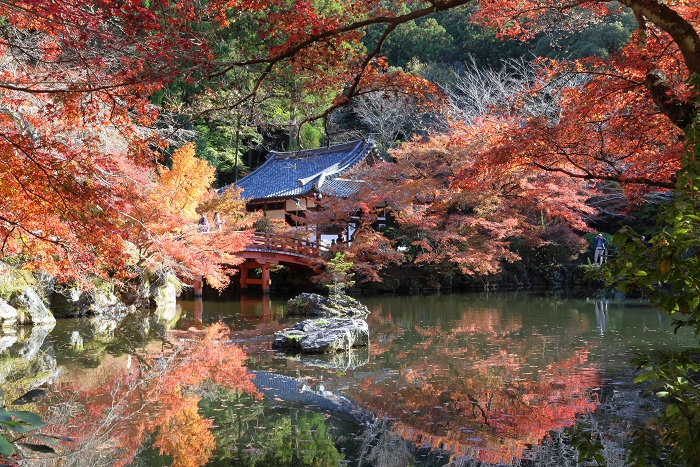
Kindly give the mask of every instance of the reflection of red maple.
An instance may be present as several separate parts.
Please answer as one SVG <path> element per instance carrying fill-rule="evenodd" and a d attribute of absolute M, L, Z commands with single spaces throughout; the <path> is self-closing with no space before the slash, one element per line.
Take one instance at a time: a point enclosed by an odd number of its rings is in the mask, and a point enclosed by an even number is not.
<path fill-rule="evenodd" d="M 419 445 L 448 451 L 457 456 L 467 456 L 488 463 L 508 463 L 521 457 L 527 445 L 536 445 L 551 431 L 573 424 L 577 415 L 595 410 L 597 403 L 590 391 L 599 385 L 597 369 L 589 363 L 587 350 L 576 350 L 564 357 L 555 349 L 542 353 L 545 337 L 535 334 L 521 336 L 522 322 L 518 320 L 501 323 L 497 312 L 466 309 L 458 321 L 443 329 L 439 326 L 414 328 L 423 340 L 412 349 L 426 358 L 413 362 L 395 376 L 378 380 L 368 377 L 353 397 L 377 415 L 394 420 L 392 432 Z M 382 334 L 389 336 L 393 335 L 387 322 Z M 400 360 L 401 351 L 393 355 Z"/>
<path fill-rule="evenodd" d="M 97 387 L 83 388 L 76 382 L 62 384 L 56 392 L 62 403 L 53 407 L 71 407 L 71 414 L 64 415 L 64 419 L 53 416 L 53 433 L 75 438 L 74 451 L 64 453 L 64 459 L 79 459 L 78 465 L 98 465 L 121 466 L 129 464 L 152 432 L 156 433 L 154 447 L 173 458 L 173 466 L 187 467 L 205 465 L 215 447 L 211 422 L 201 417 L 197 409 L 199 398 L 196 391 L 206 382 L 232 389 L 257 393 L 250 377 L 242 363 L 246 356 L 238 347 L 225 343 L 228 331 L 222 324 L 209 327 L 204 338 L 184 343 L 167 352 L 149 352 L 143 358 L 143 363 L 131 368 L 123 367 L 112 373 L 105 383 Z"/>

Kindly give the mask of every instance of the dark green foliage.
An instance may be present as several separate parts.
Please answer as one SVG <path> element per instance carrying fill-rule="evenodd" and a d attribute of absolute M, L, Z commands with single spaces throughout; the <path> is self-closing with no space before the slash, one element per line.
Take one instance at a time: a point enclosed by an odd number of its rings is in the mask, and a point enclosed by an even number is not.
<path fill-rule="evenodd" d="M 456 63 L 474 60 L 477 65 L 486 67 L 495 65 L 506 59 L 520 57 L 527 54 L 533 45 L 515 40 L 502 40 L 495 37 L 494 31 L 471 23 L 470 18 L 472 10 L 469 6 L 445 12 L 441 12 L 431 17 L 409 22 L 398 27 L 389 37 L 382 48 L 382 53 L 387 56 L 391 65 L 404 68 L 414 59 L 423 62 L 437 62 Z M 368 48 L 373 48 L 376 41 L 383 31 L 383 27 L 378 26 L 370 29 L 364 41 Z"/>
<path fill-rule="evenodd" d="M 400 26 L 389 36 L 382 49 L 382 53 L 387 56 L 391 65 L 405 68 L 414 59 L 423 62 L 460 63 L 473 60 L 479 68 L 500 66 L 504 61 L 529 55 L 553 58 L 578 58 L 592 56 L 606 57 L 616 51 L 627 42 L 631 33 L 636 27 L 636 21 L 630 12 L 606 18 L 605 22 L 594 24 L 580 31 L 574 32 L 554 31 L 533 41 L 505 40 L 496 37 L 495 31 L 470 22 L 473 6 L 466 7 L 438 13 L 431 17 L 409 22 Z M 372 47 L 383 31 L 383 27 L 379 26 L 370 29 L 364 41 L 368 48 Z"/>
<path fill-rule="evenodd" d="M 562 58 L 573 59 L 594 56 L 606 57 L 614 53 L 628 41 L 631 34 L 637 26 L 634 16 L 631 12 L 615 16 L 603 23 L 593 25 L 583 30 L 566 34 L 554 32 L 553 37 L 542 37 L 538 39 L 533 51 L 535 55 L 551 58 Z"/>
<path fill-rule="evenodd" d="M 236 466 L 245 467 L 268 466 L 290 467 L 305 466 L 336 466 L 341 465 L 343 455 L 338 452 L 333 440 L 324 414 L 304 410 L 271 408 L 263 401 L 256 401 L 247 395 L 218 392 L 210 398 L 206 397 L 200 402 L 200 406 L 205 415 L 215 421 L 218 448 L 208 465 L 215 466 Z"/>
<path fill-rule="evenodd" d="M 451 63 L 472 61 L 480 67 L 487 68 L 499 67 L 504 61 L 530 55 L 534 44 L 530 42 L 497 38 L 494 30 L 472 23 L 470 19 L 473 6 L 468 6 L 461 9 L 438 13 L 435 17 L 437 22 L 443 26 L 452 39 L 454 46 L 451 55 L 446 55 L 438 59 L 438 61 Z M 421 57 L 417 57 L 422 61 L 426 61 Z"/>
<path fill-rule="evenodd" d="M 646 355 L 642 355 L 632 361 L 642 373 L 634 381 L 646 385 L 646 392 L 653 393 L 659 398 L 667 402 L 666 408 L 659 420 L 662 441 L 665 446 L 674 447 L 664 454 L 672 464 L 691 466 L 700 465 L 700 381 L 698 377 L 698 361 L 700 357 L 700 348 L 679 353 L 664 352 L 654 359 Z M 629 463 L 635 466 L 645 466 L 647 458 L 658 458 L 661 450 L 650 433 L 641 430 L 636 432 L 629 450 Z"/>
<path fill-rule="evenodd" d="M 255 145 L 260 139 L 260 135 L 253 129 L 247 126 L 237 128 L 235 122 L 210 121 L 198 124 L 197 156 L 206 160 L 216 169 L 216 178 L 215 187 L 219 188 L 230 184 L 244 176 L 248 170 L 244 163 L 244 157 L 251 145 Z"/>
<path fill-rule="evenodd" d="M 602 454 L 604 447 L 601 441 L 602 434 L 586 424 L 579 422 L 572 430 L 571 445 L 575 447 L 579 453 L 578 462 L 582 462 L 585 460 L 594 460 L 597 465 L 601 466 L 605 465 L 605 456 Z"/>
<path fill-rule="evenodd" d="M 624 228 L 617 232 L 613 239 L 619 246 L 619 253 L 604 270 L 603 274 L 608 284 L 616 285 L 621 292 L 640 291 L 654 305 L 675 317 L 676 331 L 684 327 L 693 328 L 696 338 L 700 335 L 700 120 L 696 114 L 694 123 L 686 128 L 689 150 L 678 173 L 676 188 L 672 202 L 661 212 L 658 222 L 658 233 L 652 236 L 648 244 L 641 241 L 639 233 L 630 228 Z M 678 353 L 665 352 L 655 358 L 642 354 L 633 362 L 641 372 L 636 381 L 645 385 L 647 392 L 654 392 L 658 398 L 666 403 L 666 408 L 659 420 L 660 448 L 647 429 L 638 430 L 629 452 L 629 463 L 635 466 L 645 466 L 648 458 L 657 458 L 664 447 L 669 448 L 668 459 L 673 463 L 690 466 L 700 465 L 700 381 L 698 374 L 699 348 Z"/>
<path fill-rule="evenodd" d="M 431 17 L 420 21 L 413 20 L 398 27 L 385 43 L 383 51 L 387 56 L 391 65 L 405 68 L 412 59 L 417 58 L 422 61 L 440 61 L 447 57 L 455 56 L 455 48 L 454 40 L 444 27 L 438 23 L 436 19 Z M 371 30 L 364 42 L 370 47 L 383 30 L 378 27 Z"/>

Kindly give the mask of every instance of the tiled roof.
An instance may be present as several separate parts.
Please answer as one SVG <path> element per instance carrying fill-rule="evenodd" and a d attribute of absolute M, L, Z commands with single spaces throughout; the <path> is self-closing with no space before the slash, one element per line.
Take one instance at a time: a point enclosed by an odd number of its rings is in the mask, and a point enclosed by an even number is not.
<path fill-rule="evenodd" d="M 359 140 L 330 147 L 292 152 L 272 152 L 268 154 L 266 162 L 250 174 L 233 184 L 243 189 L 242 198 L 251 201 L 286 198 L 317 192 L 333 196 L 346 196 L 357 191 L 360 182 L 342 178 L 343 175 L 356 166 L 375 148 L 374 142 Z M 220 193 L 228 187 L 224 187 L 219 189 Z"/>

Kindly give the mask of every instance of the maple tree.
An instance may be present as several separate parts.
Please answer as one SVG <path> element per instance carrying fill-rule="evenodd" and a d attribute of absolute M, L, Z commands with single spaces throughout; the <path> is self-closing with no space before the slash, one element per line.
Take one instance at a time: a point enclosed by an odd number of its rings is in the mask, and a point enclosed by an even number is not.
<path fill-rule="evenodd" d="M 136 246 L 137 252 L 136 264 L 152 269 L 162 268 L 175 272 L 181 279 L 192 280 L 195 275 L 203 275 L 211 286 L 220 290 L 228 285 L 232 267 L 243 261 L 236 253 L 247 245 L 255 215 L 246 214 L 244 203 L 240 198 L 238 190 L 228 190 L 220 196 L 216 196 L 210 187 L 214 177 L 214 168 L 195 156 L 194 145 L 189 143 L 176 150 L 172 157 L 172 167 L 159 166 L 150 184 L 144 183 L 139 192 L 134 192 L 129 216 L 126 222 L 125 238 Z M 206 212 L 213 221 L 213 212 L 219 212 L 224 222 L 220 229 L 213 228 L 204 234 L 197 223 L 200 215 L 197 211 Z"/>
<path fill-rule="evenodd" d="M 333 199 L 325 202 L 323 211 L 307 214 L 307 221 L 319 225 L 338 224 L 350 213 L 354 213 L 356 229 L 351 242 L 344 253 L 363 280 L 380 280 L 379 271 L 389 264 L 402 262 L 431 268 L 443 274 L 454 273 L 482 276 L 498 274 L 503 261 L 517 261 L 519 257 L 510 246 L 512 237 L 519 237 L 531 248 L 547 245 L 559 245 L 573 256 L 586 247 L 573 233 L 587 230 L 585 216 L 595 211 L 585 203 L 594 187 L 585 181 L 573 182 L 563 175 L 554 173 L 533 173 L 523 168 L 469 178 L 470 186 L 455 187 L 462 171 L 466 170 L 485 146 L 459 137 L 473 130 L 466 127 L 460 135 L 439 135 L 406 143 L 392 152 L 393 162 L 377 162 L 352 175 L 364 181 L 357 194 L 342 200 Z M 390 232 L 375 228 L 379 217 L 389 213 L 397 224 Z"/>
<path fill-rule="evenodd" d="M 639 195 L 654 190 L 673 188 L 675 176 L 685 149 L 683 130 L 696 111 L 692 98 L 694 91 L 685 81 L 690 74 L 699 72 L 697 50 L 698 34 L 694 27 L 698 18 L 698 4 L 692 1 L 678 2 L 671 5 L 653 1 L 621 1 L 620 4 L 630 7 L 637 17 L 639 28 L 625 47 L 608 58 L 595 57 L 560 63 L 552 61 L 542 63 L 542 74 L 547 78 L 543 85 L 524 90 L 523 96 L 544 91 L 542 86 L 565 74 L 580 74 L 588 77 L 587 83 L 560 89 L 557 114 L 530 114 L 498 119 L 499 127 L 488 132 L 493 138 L 474 166 L 481 171 L 507 170 L 514 166 L 525 166 L 537 170 L 555 171 L 574 178 L 620 183 L 632 200 L 641 201 Z M 566 2 L 542 2 L 530 11 L 516 9 L 503 2 L 483 2 L 483 7 L 476 16 L 487 23 L 502 26 L 502 33 L 521 35 L 541 31 L 556 14 L 552 9 L 557 6 L 567 7 Z M 613 3 L 585 2 L 580 5 L 598 15 L 609 14 L 620 6 Z M 562 14 L 558 17 L 567 25 L 567 16 Z M 471 171 L 462 175 L 467 180 Z M 575 20 L 573 13 L 568 19 Z"/>
<path fill-rule="evenodd" d="M 340 25 L 334 11 L 316 12 L 310 4 L 279 2 L 116 2 L 99 0 L 90 2 L 7 2 L 0 6 L 0 12 L 7 21 L 0 39 L 3 66 L 2 101 L 3 162 L 1 192 L 3 200 L 0 231 L 3 258 L 23 256 L 27 268 L 41 268 L 62 279 L 94 273 L 105 276 L 124 271 L 128 262 L 123 235 L 124 216 L 132 216 L 131 202 L 144 191 L 160 149 L 177 141 L 177 127 L 147 99 L 178 78 L 188 84 L 199 80 L 214 83 L 232 68 L 251 67 L 256 74 L 248 91 L 222 107 L 235 107 L 256 99 L 264 81 L 273 82 L 291 74 L 303 78 L 305 95 L 325 94 L 359 70 L 366 70 L 365 82 L 379 81 L 383 87 L 423 94 L 426 82 L 383 71 L 387 66 L 360 60 L 358 25 L 374 12 L 371 3 L 353 2 L 340 10 L 359 24 L 349 28 Z M 245 40 L 246 51 L 253 56 L 224 56 L 225 60 L 215 60 L 214 47 L 222 29 L 248 21 L 254 34 Z M 326 47 L 336 49 L 336 54 L 319 53 Z M 208 112 L 223 104 L 216 101 Z M 360 86 L 359 74 L 352 88 Z"/>
<path fill-rule="evenodd" d="M 492 134 L 492 147 L 474 167 L 515 166 L 539 167 L 580 178 L 619 181 L 633 192 L 639 184 L 669 188 L 682 146 L 680 129 L 696 111 L 689 99 L 693 91 L 682 82 L 690 72 L 698 72 L 697 2 L 689 0 L 667 4 L 650 0 L 622 0 L 618 3 L 545 1 L 526 2 L 451 0 L 421 3 L 400 0 L 378 4 L 369 0 L 337 3 L 333 6 L 309 2 L 224 0 L 204 2 L 114 2 L 109 0 L 52 2 L 34 1 L 2 3 L 0 13 L 7 19 L 0 40 L 3 63 L 2 102 L 2 227 L 3 256 L 26 255 L 28 267 L 41 267 L 59 276 L 122 270 L 126 263 L 120 222 L 129 211 L 130 192 L 142 190 L 140 181 L 158 155 L 153 151 L 170 143 L 177 127 L 147 99 L 176 80 L 195 85 L 193 93 L 236 86 L 229 73 L 245 68 L 251 70 L 250 85 L 223 101 L 212 99 L 202 113 L 260 103 L 265 85 L 294 77 L 301 93 L 295 99 L 300 103 L 310 96 L 326 96 L 333 100 L 323 111 L 313 104 L 300 114 L 295 125 L 300 128 L 350 102 L 353 97 L 379 90 L 421 98 L 440 95 L 433 83 L 389 68 L 380 56 L 381 46 L 398 25 L 469 4 L 477 7 L 474 19 L 499 29 L 501 34 L 527 38 L 557 22 L 565 27 L 576 27 L 581 8 L 599 15 L 613 14 L 618 4 L 632 8 L 639 20 L 638 40 L 610 61 L 592 59 L 572 65 L 574 71 L 595 74 L 589 85 L 567 91 L 558 125 L 540 116 L 521 123 L 505 121 Z M 377 25 L 381 31 L 371 45 L 362 43 L 364 29 Z M 222 38 L 233 39 L 225 50 L 216 49 Z M 561 64 L 550 64 L 551 73 L 561 73 Z"/>

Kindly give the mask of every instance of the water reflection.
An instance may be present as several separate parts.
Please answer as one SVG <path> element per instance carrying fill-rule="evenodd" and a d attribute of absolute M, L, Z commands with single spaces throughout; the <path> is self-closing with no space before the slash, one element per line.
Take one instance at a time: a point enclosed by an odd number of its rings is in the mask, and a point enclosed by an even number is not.
<path fill-rule="evenodd" d="M 518 465 L 522 459 L 534 456 L 533 446 L 541 446 L 538 451 L 556 449 L 556 445 L 548 442 L 585 415 L 594 413 L 601 403 L 602 385 L 612 383 L 620 390 L 622 383 L 632 385 L 628 361 L 634 351 L 681 345 L 691 339 L 669 334 L 669 322 L 653 310 L 630 302 L 630 306 L 600 301 L 574 301 L 551 298 L 503 294 L 478 296 L 366 298 L 362 301 L 373 311 L 368 318 L 371 333 L 370 358 L 364 365 L 337 372 L 307 364 L 299 360 L 278 355 L 261 355 L 251 363 L 256 368 L 300 377 L 307 382 L 340 391 L 378 420 L 387 420 L 385 436 L 408 443 L 414 449 L 427 449 L 433 453 L 442 453 L 438 464 L 468 465 L 473 461 L 485 465 Z M 608 393 L 604 404 L 619 403 L 614 394 Z M 560 465 L 543 461 L 537 465 Z"/>
<path fill-rule="evenodd" d="M 587 349 L 574 349 L 532 329 L 524 330 L 522 316 L 505 313 L 498 309 L 466 307 L 453 316 L 443 316 L 433 325 L 416 325 L 410 330 L 401 327 L 392 332 L 393 327 L 389 319 L 380 324 L 381 337 L 372 354 L 393 353 L 394 370 L 364 374 L 365 384 L 359 388 L 350 390 L 352 397 L 378 416 L 393 420 L 392 432 L 419 445 L 447 451 L 453 456 L 468 456 L 483 462 L 508 464 L 521 457 L 528 445 L 536 444 L 550 431 L 573 424 L 577 415 L 594 410 L 596 405 L 595 388 L 599 387 L 598 366 L 589 362 Z"/>
<path fill-rule="evenodd" d="M 596 324 L 598 329 L 601 336 L 605 333 L 606 329 L 607 316 L 608 308 L 608 300 L 595 300 L 595 306 Z"/>
<path fill-rule="evenodd" d="M 342 422 L 330 419 L 322 413 L 311 412 L 298 408 L 275 407 L 265 402 L 255 400 L 246 394 L 227 392 L 219 392 L 213 397 L 208 397 L 202 401 L 201 408 L 206 417 L 212 419 L 217 427 L 216 433 L 217 446 L 207 466 L 243 466 L 247 467 L 262 466 L 294 467 L 310 466 L 338 466 L 343 458 L 333 440 L 337 435 L 337 431 L 342 428 Z"/>
<path fill-rule="evenodd" d="M 571 300 L 510 294 L 427 297 L 366 297 L 361 300 L 373 312 L 367 317 L 371 339 L 369 348 L 328 356 L 291 356 L 271 351 L 272 333 L 291 324 L 284 315 L 285 301 L 267 297 L 231 302 L 189 301 L 156 316 L 131 316 L 114 326 L 94 320 L 60 320 L 55 329 L 25 328 L 0 335 L 3 350 L 0 381 L 6 402 L 35 386 L 48 388 L 46 401 L 25 408 L 40 411 L 53 423 L 50 432 L 74 437 L 77 443 L 63 446 L 62 465 L 285 465 L 415 466 L 518 465 L 525 457 L 533 465 L 552 466 L 573 453 L 562 439 L 562 430 L 581 418 L 600 425 L 607 422 L 617 436 L 642 419 L 628 362 L 633 352 L 677 348 L 693 341 L 689 336 L 671 334 L 668 317 L 640 304 Z M 323 406 L 322 401 L 302 401 L 291 396 L 292 392 L 269 392 L 270 382 L 258 388 L 269 397 L 262 401 L 249 381 L 253 373 L 276 375 L 303 391 L 348 405 Z M 202 345 L 197 344 L 220 320 L 232 329 L 230 335 Z M 610 436 L 609 466 L 620 449 L 615 436 Z M 84 341 L 83 348 L 68 344 L 76 331 Z"/>
<path fill-rule="evenodd" d="M 131 464 L 149 438 L 160 453 L 171 458 L 173 466 L 194 466 L 206 464 L 215 447 L 212 422 L 201 414 L 199 407 L 202 391 L 209 387 L 216 387 L 222 390 L 258 394 L 243 364 L 245 355 L 238 347 L 226 344 L 227 335 L 221 326 L 210 326 L 202 340 L 169 343 L 150 341 L 136 354 L 118 355 L 100 352 L 99 364 L 93 368 L 65 360 L 60 376 L 48 387 L 46 399 L 29 407 L 38 412 L 51 424 L 43 432 L 50 435 L 73 438 L 74 442 L 64 442 L 58 456 L 41 461 L 41 465 L 84 466 L 121 466 Z M 94 339 L 85 348 L 94 346 Z M 72 352 L 86 352 L 74 348 Z"/>

